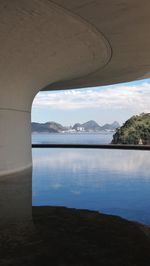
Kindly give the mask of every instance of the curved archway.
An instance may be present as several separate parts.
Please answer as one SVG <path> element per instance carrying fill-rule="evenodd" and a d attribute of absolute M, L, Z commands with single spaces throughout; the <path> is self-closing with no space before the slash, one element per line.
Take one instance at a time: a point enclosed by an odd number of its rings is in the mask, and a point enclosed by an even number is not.
<path fill-rule="evenodd" d="M 128 1 L 123 3 L 124 9 L 120 9 L 119 1 L 115 3 L 94 1 L 91 6 L 89 2 L 82 6 L 82 1 L 77 2 L 64 0 L 54 0 L 53 2 L 46 0 L 41 1 L 39 0 L 34 1 L 16 0 L 13 2 L 10 0 L 2 0 L 1 5 L 0 30 L 1 34 L 0 53 L 0 71 L 1 75 L 0 82 L 0 110 L 1 126 L 0 131 L 1 139 L 0 145 L 1 149 L 0 160 L 0 175 L 7 174 L 25 169 L 31 166 L 31 156 L 30 119 L 31 105 L 35 94 L 42 88 L 47 89 L 77 88 L 82 87 L 109 84 L 141 78 L 145 78 L 149 76 L 150 40 L 147 35 L 150 19 L 148 9 L 149 11 L 150 2 L 147 0 L 145 5 L 139 1 Z"/>
<path fill-rule="evenodd" d="M 1 72 L 1 90 L 0 101 L 1 123 L 4 127 L 1 127 L 1 141 L 4 145 L 1 145 L 0 170 L 0 175 L 8 174 L 14 172 L 23 170 L 31 166 L 31 161 L 30 118 L 32 101 L 36 93 L 45 85 L 55 83 L 61 80 L 72 79 L 81 77 L 96 71 L 107 63 L 110 57 L 110 48 L 108 43 L 101 33 L 90 24 L 79 17 L 53 3 L 45 1 L 39 1 L 38 6 L 33 2 L 17 1 L 18 5 L 16 6 L 7 0 L 8 5 L 4 5 L 1 20 L 5 22 L 1 24 L 1 28 L 3 43 L 1 42 L 0 52 L 1 62 L 0 68 Z"/>

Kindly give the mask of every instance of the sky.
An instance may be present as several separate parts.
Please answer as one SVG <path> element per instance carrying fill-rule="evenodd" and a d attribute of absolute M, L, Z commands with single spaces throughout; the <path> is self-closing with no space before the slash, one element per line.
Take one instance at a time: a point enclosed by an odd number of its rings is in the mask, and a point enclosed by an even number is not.
<path fill-rule="evenodd" d="M 78 122 L 83 123 L 89 120 L 95 120 L 98 124 L 102 125 L 106 123 L 111 123 L 114 121 L 118 121 L 121 125 L 128 119 L 133 115 L 137 115 L 143 112 L 150 112 L 150 79 L 145 79 L 143 80 L 137 81 L 113 85 L 88 88 L 65 90 L 39 92 L 34 99 L 32 107 L 32 122 L 38 122 L 42 123 L 50 121 L 54 121 L 60 123 L 65 126 L 71 126 Z"/>

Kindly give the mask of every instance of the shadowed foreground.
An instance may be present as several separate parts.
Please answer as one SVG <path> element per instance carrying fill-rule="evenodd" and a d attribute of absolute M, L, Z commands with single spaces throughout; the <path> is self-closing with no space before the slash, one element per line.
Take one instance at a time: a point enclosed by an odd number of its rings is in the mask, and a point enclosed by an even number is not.
<path fill-rule="evenodd" d="M 146 266 L 150 265 L 150 229 L 147 227 L 136 223 L 130 222 L 119 217 L 102 214 L 93 211 L 70 209 L 62 207 L 33 207 L 33 217 L 35 228 L 32 233 L 30 230 L 28 235 L 24 232 L 21 236 L 16 234 L 16 240 L 12 240 L 11 238 L 1 239 L 0 254 L 0 265 L 13 265 L 17 266 L 32 265 L 58 265 L 63 266 L 67 265 L 86 266 L 93 265 L 110 266 L 132 266 Z"/>

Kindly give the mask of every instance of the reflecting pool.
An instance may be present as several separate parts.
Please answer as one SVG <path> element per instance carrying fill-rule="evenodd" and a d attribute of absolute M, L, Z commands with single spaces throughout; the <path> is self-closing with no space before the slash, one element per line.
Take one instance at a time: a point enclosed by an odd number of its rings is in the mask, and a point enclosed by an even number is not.
<path fill-rule="evenodd" d="M 96 210 L 110 214 L 120 215 L 125 218 L 138 221 L 150 225 L 150 151 L 118 150 L 105 150 L 101 149 L 97 150 L 72 149 L 32 149 L 33 155 L 33 168 L 32 201 L 33 205 L 53 205 L 71 207 L 85 209 Z"/>

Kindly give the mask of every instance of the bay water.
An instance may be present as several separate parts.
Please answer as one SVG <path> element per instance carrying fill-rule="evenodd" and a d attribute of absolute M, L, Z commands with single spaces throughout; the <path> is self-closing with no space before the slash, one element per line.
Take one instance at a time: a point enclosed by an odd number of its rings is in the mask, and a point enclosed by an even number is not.
<path fill-rule="evenodd" d="M 33 190 L 32 200 L 34 206 L 46 205 L 53 206 L 63 206 L 75 208 L 95 210 L 109 214 L 113 214 L 121 216 L 128 219 L 144 223 L 150 225 L 150 151 L 126 150 L 85 149 L 45 148 L 32 149 L 33 157 Z M 113 132 L 104 134 L 32 134 L 33 143 L 79 143 L 106 144 L 111 142 Z"/>

